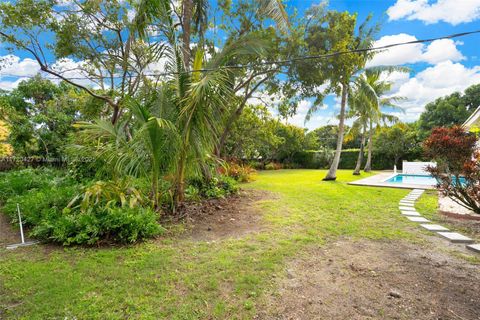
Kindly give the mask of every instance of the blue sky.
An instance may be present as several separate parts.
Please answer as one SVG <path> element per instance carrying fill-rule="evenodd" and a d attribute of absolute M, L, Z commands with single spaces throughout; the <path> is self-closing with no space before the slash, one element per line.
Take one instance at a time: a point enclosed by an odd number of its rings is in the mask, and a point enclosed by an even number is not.
<path fill-rule="evenodd" d="M 403 121 L 413 121 L 419 118 L 425 104 L 441 96 L 457 91 L 463 91 L 466 87 L 480 82 L 480 34 L 450 40 L 443 40 L 428 44 L 421 44 L 399 47 L 376 56 L 368 65 L 386 64 L 410 66 L 412 72 L 408 74 L 395 73 L 388 77 L 394 84 L 394 89 L 390 94 L 403 96 L 408 99 L 401 104 L 406 112 L 397 114 Z M 374 21 L 382 21 L 382 28 L 378 36 L 378 45 L 436 37 L 456 33 L 480 29 L 480 0 L 398 0 L 393 1 L 379 0 L 331 0 L 328 8 L 342 11 L 357 12 L 361 22 L 368 14 L 373 13 Z M 13 89 L 19 81 L 38 72 L 38 67 L 26 52 L 16 52 L 10 57 L 0 42 L 0 59 L 6 59 L 10 62 L 0 69 L 0 89 Z M 325 99 L 323 107 L 305 126 L 312 129 L 324 124 L 337 122 L 335 116 L 338 111 L 338 99 L 332 95 Z M 286 5 L 289 11 L 296 9 L 301 16 L 313 4 L 318 4 L 320 1 L 296 0 L 289 0 Z M 303 127 L 306 110 L 311 106 L 311 100 L 303 100 L 299 107 L 299 113 L 287 121 Z M 70 67 L 69 63 L 63 62 L 60 66 L 66 68 Z M 4 74 L 14 75 L 8 77 Z"/>
<path fill-rule="evenodd" d="M 403 96 L 408 99 L 400 104 L 406 113 L 397 113 L 402 120 L 409 122 L 417 119 L 427 103 L 441 96 L 457 91 L 463 91 L 466 87 L 480 82 L 480 34 L 449 40 L 441 40 L 431 44 L 403 46 L 378 55 L 370 64 L 408 65 L 412 70 L 410 74 L 394 74 L 390 76 L 394 89 L 390 94 Z M 382 22 L 382 28 L 378 37 L 378 45 L 420 39 L 440 37 L 445 35 L 480 29 L 480 0 L 412 0 L 389 1 L 379 0 L 334 0 L 329 2 L 329 8 L 341 11 L 357 12 L 361 22 L 372 12 L 374 20 Z M 330 96 L 325 99 L 325 109 L 318 112 L 305 126 L 311 129 L 327 123 L 337 123 L 335 116 L 338 111 L 338 99 Z M 294 6 L 300 14 L 318 1 L 290 0 L 288 4 L 290 11 Z M 299 113 L 288 121 L 303 127 L 304 114 L 312 102 L 304 100 Z"/>

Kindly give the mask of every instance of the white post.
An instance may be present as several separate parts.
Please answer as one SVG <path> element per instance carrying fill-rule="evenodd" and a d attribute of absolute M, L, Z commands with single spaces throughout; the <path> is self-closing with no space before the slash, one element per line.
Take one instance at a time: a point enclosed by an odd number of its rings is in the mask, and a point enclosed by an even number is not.
<path fill-rule="evenodd" d="M 394 174 L 397 174 L 397 167 L 395 163 L 394 168 Z"/>
<path fill-rule="evenodd" d="M 25 243 L 23 230 L 23 226 L 21 216 L 19 205 L 17 202 L 17 209 L 19 220 L 20 229 L 21 237 L 22 244 L 24 244 Z"/>

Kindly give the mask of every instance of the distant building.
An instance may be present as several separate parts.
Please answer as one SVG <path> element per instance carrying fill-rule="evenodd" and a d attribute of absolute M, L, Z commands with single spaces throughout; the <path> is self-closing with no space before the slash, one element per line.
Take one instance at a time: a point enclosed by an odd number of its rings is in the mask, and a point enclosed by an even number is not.
<path fill-rule="evenodd" d="M 462 125 L 466 130 L 474 132 L 479 132 L 480 130 L 480 105 Z"/>

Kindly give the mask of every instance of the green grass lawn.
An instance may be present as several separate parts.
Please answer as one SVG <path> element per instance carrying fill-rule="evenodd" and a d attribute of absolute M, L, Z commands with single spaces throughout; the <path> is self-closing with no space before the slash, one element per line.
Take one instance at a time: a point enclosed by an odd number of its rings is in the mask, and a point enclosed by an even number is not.
<path fill-rule="evenodd" d="M 68 249 L 37 246 L 10 251 L 0 248 L 0 318 L 41 319 L 51 318 L 66 319 L 159 319 L 193 319 L 214 318 L 249 319 L 256 313 L 257 304 L 266 290 L 273 290 L 274 276 L 285 276 L 285 264 L 287 260 L 306 251 L 309 246 L 323 245 L 340 237 L 379 239 L 416 239 L 412 226 L 398 211 L 398 202 L 409 190 L 350 186 L 345 183 L 354 179 L 350 171 L 339 171 L 337 182 L 321 182 L 326 171 L 314 170 L 280 170 L 260 173 L 257 181 L 244 185 L 243 188 L 267 190 L 275 194 L 275 199 L 256 202 L 269 227 L 267 231 L 243 238 L 209 242 L 201 242 L 180 238 L 163 239 L 128 247 L 110 248 L 78 248 Z M 427 210 L 435 202 L 424 203 Z"/>

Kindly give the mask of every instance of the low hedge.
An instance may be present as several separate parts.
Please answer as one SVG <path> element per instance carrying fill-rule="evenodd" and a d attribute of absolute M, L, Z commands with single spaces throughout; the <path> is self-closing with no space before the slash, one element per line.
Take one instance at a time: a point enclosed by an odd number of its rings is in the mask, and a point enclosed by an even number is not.
<path fill-rule="evenodd" d="M 293 158 L 293 162 L 303 168 L 316 169 L 325 169 L 329 167 L 332 159 L 334 151 L 327 151 L 323 150 L 319 151 L 306 150 L 306 151 L 297 152 Z M 339 169 L 354 169 L 358 158 L 359 149 L 344 149 L 342 153 L 339 165 Z M 377 170 L 384 170 L 393 169 L 394 159 L 386 155 L 374 152 L 372 156 L 372 169 Z M 398 169 L 401 169 L 403 159 L 406 161 L 423 160 L 422 155 L 420 150 L 413 150 L 399 160 Z M 362 169 L 365 164 L 367 153 L 365 152 L 364 160 L 362 164 Z"/>

